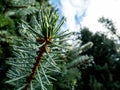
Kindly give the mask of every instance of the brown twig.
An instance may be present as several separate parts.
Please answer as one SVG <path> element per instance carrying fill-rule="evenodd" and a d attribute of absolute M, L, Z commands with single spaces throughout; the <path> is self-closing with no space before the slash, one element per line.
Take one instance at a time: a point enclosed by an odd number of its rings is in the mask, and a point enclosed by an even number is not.
<path fill-rule="evenodd" d="M 32 72 L 29 77 L 26 85 L 24 89 L 24 90 L 28 90 L 28 89 L 30 86 L 31 82 L 34 78 L 36 74 L 37 70 L 42 59 L 43 55 L 46 51 L 47 47 L 48 49 L 48 45 L 50 42 L 50 38 L 44 40 L 45 44 L 39 49 L 38 56 L 36 60 L 36 64 L 35 62 L 33 69 L 32 68 Z M 38 40 L 37 42 L 39 42 Z"/>

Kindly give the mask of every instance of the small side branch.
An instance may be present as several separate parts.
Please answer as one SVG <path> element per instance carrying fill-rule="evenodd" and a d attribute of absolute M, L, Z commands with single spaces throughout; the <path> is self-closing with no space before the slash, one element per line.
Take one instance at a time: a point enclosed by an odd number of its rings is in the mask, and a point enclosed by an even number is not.
<path fill-rule="evenodd" d="M 28 89 L 30 86 L 31 82 L 34 78 L 36 74 L 37 70 L 42 59 L 43 55 L 46 51 L 47 43 L 44 43 L 46 44 L 42 46 L 39 51 L 38 56 L 36 60 L 36 64 L 35 62 L 33 69 L 32 68 L 32 72 L 28 78 L 27 84 L 26 85 L 24 89 L 24 90 L 28 90 Z"/>

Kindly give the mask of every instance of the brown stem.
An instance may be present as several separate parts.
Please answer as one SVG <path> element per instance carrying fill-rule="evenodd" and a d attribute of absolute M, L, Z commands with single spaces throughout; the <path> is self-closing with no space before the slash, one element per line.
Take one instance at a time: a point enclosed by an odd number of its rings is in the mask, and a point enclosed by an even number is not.
<path fill-rule="evenodd" d="M 34 78 L 36 74 L 37 70 L 42 59 L 43 55 L 46 51 L 46 48 L 48 43 L 46 41 L 45 45 L 42 46 L 39 51 L 38 56 L 36 60 L 36 62 L 32 70 L 32 72 L 29 77 L 26 85 L 24 89 L 24 90 L 28 90 L 28 89 L 30 86 L 31 82 Z"/>

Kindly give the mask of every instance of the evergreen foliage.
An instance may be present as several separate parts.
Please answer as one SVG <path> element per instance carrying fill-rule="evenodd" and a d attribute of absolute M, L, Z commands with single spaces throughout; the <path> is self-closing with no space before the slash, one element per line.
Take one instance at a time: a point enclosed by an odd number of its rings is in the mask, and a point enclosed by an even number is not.
<path fill-rule="evenodd" d="M 29 90 L 27 89 L 30 88 L 30 90 L 33 90 L 33 88 L 38 90 L 39 89 L 44 90 L 48 89 L 45 87 L 51 85 L 51 83 L 49 79 L 55 79 L 50 76 L 51 71 L 59 72 L 59 68 L 56 65 L 56 60 L 58 57 L 56 53 L 60 53 L 65 50 L 59 47 L 63 47 L 61 46 L 58 41 L 60 40 L 58 37 L 62 37 L 61 40 L 64 39 L 64 36 L 70 35 L 62 32 L 65 32 L 63 31 L 59 31 L 62 24 L 63 24 L 64 20 L 64 17 L 58 25 L 57 23 L 58 19 L 58 15 L 56 15 L 56 11 L 52 9 L 48 11 L 47 8 L 42 7 L 38 15 L 38 18 L 35 17 L 37 16 L 33 16 L 33 19 L 30 21 L 33 21 L 34 27 L 32 24 L 31 27 L 28 23 L 24 22 L 21 24 L 20 31 L 21 35 L 26 39 L 24 40 L 19 40 L 17 41 L 21 42 L 19 46 L 14 46 L 15 53 L 14 51 L 14 53 L 16 57 L 15 58 L 11 58 L 8 63 L 12 66 L 7 75 L 11 80 L 10 80 L 6 82 L 16 86 L 17 87 L 15 88 L 20 90 L 24 88 L 25 90 Z"/>
<path fill-rule="evenodd" d="M 77 67 L 83 65 L 82 67 L 84 67 L 89 66 L 92 61 L 93 63 L 93 57 L 90 57 L 86 55 L 79 55 L 83 52 L 92 47 L 92 42 L 90 42 L 79 47 L 76 47 L 76 45 L 72 45 L 72 46 L 65 42 L 69 39 L 68 37 L 72 34 L 69 34 L 67 30 L 62 30 L 60 29 L 63 24 L 65 20 L 65 18 L 59 18 L 59 14 L 58 16 L 57 12 L 48 2 L 48 0 L 1 0 L 0 3 L 0 57 L 1 62 L 0 69 L 0 74 L 2 78 L 0 80 L 0 86 L 1 90 L 24 90 L 56 90 L 61 89 L 70 90 L 74 90 L 76 85 L 77 85 L 77 79 L 81 77 L 81 74 Z M 5 74 L 8 69 L 7 76 L 8 78 L 5 77 Z M 7 84 L 3 83 L 6 81 Z"/>
<path fill-rule="evenodd" d="M 77 66 L 81 64 L 83 65 L 84 63 L 89 64 L 89 63 L 94 60 L 92 59 L 87 56 L 79 56 L 79 55 L 84 49 L 89 48 L 93 45 L 92 44 L 91 42 L 87 44 L 86 44 L 80 48 L 78 47 L 73 48 L 73 50 L 69 50 L 70 45 L 69 45 L 65 42 L 71 34 L 66 32 L 68 31 L 66 30 L 61 30 L 60 28 L 64 22 L 64 18 L 59 19 L 59 17 L 55 9 L 53 8 L 48 4 L 41 5 L 39 8 L 39 11 L 34 12 L 30 10 L 27 5 L 32 3 L 27 3 L 25 4 L 22 2 L 18 0 L 19 4 L 14 2 L 15 3 L 11 3 L 11 5 L 14 4 L 16 5 L 11 7 L 21 8 L 25 8 L 25 14 L 18 14 L 20 15 L 22 20 L 20 21 L 19 22 L 19 31 L 21 38 L 16 38 L 14 41 L 14 45 L 12 45 L 14 52 L 13 50 L 14 57 L 9 58 L 9 61 L 6 62 L 10 65 L 11 65 L 11 69 L 8 71 L 7 76 L 10 80 L 6 81 L 6 83 L 8 83 L 14 86 L 15 86 L 14 89 L 21 90 L 47 90 L 52 89 L 56 87 L 54 84 L 55 80 L 58 80 L 58 86 L 65 89 L 65 88 L 69 89 L 73 88 L 76 84 L 77 78 L 80 77 L 80 73 L 77 68 Z M 63 82 L 59 82 L 60 78 L 64 78 L 67 77 L 67 79 L 63 80 Z M 31 15 L 28 21 L 26 17 L 22 17 L 26 15 Z M 61 74 L 61 77 L 57 78 L 53 75 L 57 75 L 55 74 Z M 70 53 L 74 53 L 75 54 L 74 58 L 68 54 Z M 24 10 L 22 9 L 18 9 L 18 13 L 19 12 L 21 12 L 19 10 Z M 14 15 L 17 15 L 16 11 Z M 74 77 L 72 78 L 68 78 L 69 77 Z M 21 6 L 19 6 L 20 3 Z M 76 50 L 78 51 L 73 51 Z M 68 58 L 63 58 L 66 57 Z"/>
<path fill-rule="evenodd" d="M 33 3 L 33 0 L 0 0 L 0 64 L 1 62 L 0 69 L 0 77 L 3 77 L 0 80 L 0 86 L 1 90 L 7 89 L 5 88 L 10 89 L 11 87 L 9 85 L 5 84 L 4 83 L 6 79 L 6 75 L 5 74 L 9 67 L 10 66 L 6 64 L 7 58 L 11 57 L 12 55 L 13 57 L 12 50 L 12 46 L 15 42 L 14 40 L 19 38 L 20 40 L 21 36 L 18 31 L 18 22 L 20 22 L 20 19 L 24 19 L 25 21 L 29 21 L 31 15 L 36 13 L 31 13 L 29 16 L 28 14 L 26 15 L 23 14 L 23 16 L 20 12 L 20 10 L 23 9 L 22 4 L 23 3 L 29 3 L 29 5 L 27 4 L 29 6 L 25 7 L 24 6 L 24 10 L 26 8 L 28 12 L 31 12 L 27 9 L 30 5 L 32 1 Z M 48 1 L 46 0 L 34 0 L 35 2 L 35 6 L 33 7 L 37 9 L 40 7 L 40 3 L 41 5 L 44 1 Z M 18 6 L 15 4 L 19 4 Z M 20 2 L 22 3 L 17 3 Z M 27 13 L 26 11 L 25 13 Z"/>
<path fill-rule="evenodd" d="M 91 32 L 90 32 L 88 28 L 83 28 L 79 34 L 78 32 L 78 39 L 81 39 L 83 44 L 90 41 L 93 42 L 94 46 L 85 52 L 82 53 L 83 55 L 86 54 L 94 57 L 94 60 L 95 64 L 91 66 L 90 65 L 87 69 L 83 69 L 79 68 L 79 69 L 81 72 L 81 79 L 79 79 L 77 83 L 78 83 L 79 86 L 76 87 L 76 90 L 80 90 L 78 89 L 85 90 L 83 89 L 90 90 L 98 90 L 96 89 L 102 90 L 100 89 L 109 90 L 119 90 L 120 88 L 120 79 L 118 75 L 120 75 L 119 72 L 120 74 L 118 67 L 120 66 L 119 61 L 120 63 L 120 59 L 119 52 L 117 52 L 116 44 L 118 44 L 113 40 L 109 39 L 106 34 L 98 32 L 94 34 Z M 108 26 L 111 27 L 113 26 Z"/>
<path fill-rule="evenodd" d="M 79 67 L 86 68 L 94 63 L 92 55 L 91 57 L 87 55 L 81 55 L 83 47 L 88 47 L 90 48 L 93 44 L 90 42 L 86 44 L 81 46 L 82 47 L 76 46 L 74 44 L 74 48 L 71 48 L 73 49 L 67 51 L 64 57 L 62 57 L 62 60 L 64 60 L 64 62 L 62 62 L 60 66 L 62 71 L 61 73 L 56 74 L 52 75 L 57 78 L 57 81 L 53 81 L 54 89 L 55 90 L 61 89 L 62 90 L 77 90 L 74 88 L 78 85 L 77 80 L 81 78 L 81 73 L 78 68 Z"/>
<path fill-rule="evenodd" d="M 113 21 L 107 18 L 103 17 L 102 17 L 98 20 L 102 25 L 103 23 L 103 27 L 104 25 L 106 29 L 107 28 L 112 34 L 116 36 L 120 39 L 120 37 L 118 33 L 117 34 L 117 29 L 114 24 Z"/>

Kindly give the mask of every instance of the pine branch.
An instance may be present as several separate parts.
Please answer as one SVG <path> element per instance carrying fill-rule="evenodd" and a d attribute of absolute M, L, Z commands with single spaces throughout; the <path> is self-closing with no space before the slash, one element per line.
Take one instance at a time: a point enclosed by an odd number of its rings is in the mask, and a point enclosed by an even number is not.
<path fill-rule="evenodd" d="M 86 56 L 83 58 L 83 56 L 79 56 L 83 59 L 78 58 L 77 58 L 81 52 L 91 47 L 94 44 L 90 43 L 86 44 L 80 48 L 78 47 L 73 48 L 73 51 L 69 51 L 70 45 L 69 46 L 66 42 L 71 34 L 66 30 L 65 31 L 60 29 L 63 24 L 64 24 L 65 18 L 62 18 L 60 21 L 56 10 L 54 8 L 43 5 L 42 7 L 41 5 L 40 11 L 35 14 L 31 16 L 30 20 L 29 21 L 31 22 L 27 22 L 23 20 L 19 23 L 19 32 L 23 38 L 19 39 L 21 40 L 16 40 L 16 45 L 13 45 L 13 50 L 14 48 L 13 54 L 14 52 L 15 57 L 11 57 L 7 63 L 11 65 L 11 69 L 8 71 L 7 76 L 8 76 L 10 80 L 6 81 L 8 83 L 15 86 L 15 90 L 17 89 L 18 90 L 34 90 L 32 89 L 39 90 L 48 90 L 48 86 L 52 85 L 52 80 L 56 80 L 56 78 L 52 77 L 54 73 L 56 74 L 60 73 L 61 69 L 62 66 L 68 70 L 68 72 L 65 72 L 62 71 L 63 76 L 64 74 L 65 73 L 71 73 L 71 75 L 69 76 L 76 74 L 72 72 L 72 68 L 73 70 L 78 65 L 84 62 L 84 61 L 87 62 L 89 61 L 87 56 Z M 30 11 L 30 8 L 27 8 L 28 12 L 27 13 L 22 9 L 23 13 L 19 12 L 22 14 L 27 14 L 32 13 L 34 13 Z M 70 78 L 68 83 L 70 84 L 71 79 L 74 79 L 76 80 L 77 74 L 74 78 Z M 68 57 L 70 58 L 67 58 L 68 61 L 65 61 L 66 58 L 60 58 L 63 56 Z M 61 63 L 68 63 L 70 64 L 65 64 L 61 65 Z M 26 4 L 14 4 L 17 5 L 24 5 Z M 70 54 L 65 54 L 68 52 L 70 52 Z M 72 85 L 75 85 L 73 80 L 73 84 Z M 70 59 L 71 61 L 70 63 L 69 61 Z M 76 72 L 79 73 L 79 71 Z M 21 0 L 17 0 L 19 1 Z"/>
<path fill-rule="evenodd" d="M 50 38 L 49 38 L 44 41 L 45 43 L 41 48 L 40 46 L 40 50 L 38 52 L 38 56 L 36 60 L 36 62 L 32 70 L 32 72 L 29 78 L 25 87 L 25 90 L 28 90 L 29 86 L 30 86 L 31 82 L 34 78 L 36 74 L 37 70 L 42 59 L 43 55 L 47 50 L 49 42 L 50 42 Z M 41 42 L 40 39 L 39 42 Z M 42 42 L 43 42 L 43 41 L 42 40 Z"/>
<path fill-rule="evenodd" d="M 76 67 L 80 65 L 83 65 L 93 63 L 93 57 L 88 57 L 87 55 L 85 56 L 80 56 L 75 59 L 73 59 L 75 60 L 71 62 L 67 65 L 67 69 L 75 68 Z"/>
<path fill-rule="evenodd" d="M 16 87 L 16 89 L 22 89 L 27 90 L 30 88 L 40 89 L 44 90 L 46 87 L 47 86 L 51 84 L 52 83 L 49 83 L 51 79 L 52 79 L 56 80 L 50 76 L 52 73 L 52 71 L 56 72 L 60 72 L 59 69 L 59 67 L 57 65 L 57 59 L 55 59 L 56 57 L 59 58 L 59 55 L 52 52 L 58 52 L 61 53 L 61 51 L 65 51 L 62 47 L 64 47 L 65 43 L 63 42 L 61 42 L 61 40 L 65 39 L 68 35 L 67 32 L 63 33 L 59 33 L 60 31 L 60 27 L 62 26 L 64 19 L 63 17 L 60 24 L 57 22 L 59 18 L 55 10 L 52 7 L 52 10 L 42 7 L 38 15 L 40 17 L 37 17 L 37 15 L 33 16 L 32 20 L 30 21 L 33 21 L 32 25 L 22 20 L 22 23 L 20 23 L 20 29 L 19 31 L 21 35 L 22 35 L 24 39 L 22 40 L 17 40 L 21 42 L 19 42 L 18 46 L 14 46 L 14 53 L 16 57 L 15 58 L 11 58 L 8 63 L 11 65 L 12 65 L 12 69 L 8 71 L 8 74 L 7 74 L 9 78 L 12 79 L 12 83 L 11 81 L 10 84 L 15 85 Z M 60 38 L 56 37 L 57 35 L 60 36 L 62 36 L 62 38 L 58 39 Z M 52 48 L 58 48 L 58 50 L 51 51 L 54 49 Z M 24 77 L 20 77 L 24 75 L 26 76 Z M 15 78 L 19 78 L 19 80 L 17 79 Z M 7 81 L 9 83 L 9 82 L 11 80 Z M 58 42 L 55 41 L 58 40 Z M 57 47 L 60 46 L 62 46 L 61 47 Z M 50 22 L 49 20 L 50 18 Z M 60 39 L 60 42 L 59 41 Z"/>
<path fill-rule="evenodd" d="M 5 7 L 3 11 L 3 15 L 4 14 L 8 16 L 15 15 L 16 14 L 22 16 L 23 15 L 27 15 L 32 14 L 38 11 L 38 9 L 36 5 L 36 1 L 34 0 L 9 0 L 11 1 L 6 1 Z M 13 13 L 15 14 L 10 14 Z M 39 7 L 40 9 L 40 6 Z"/>

